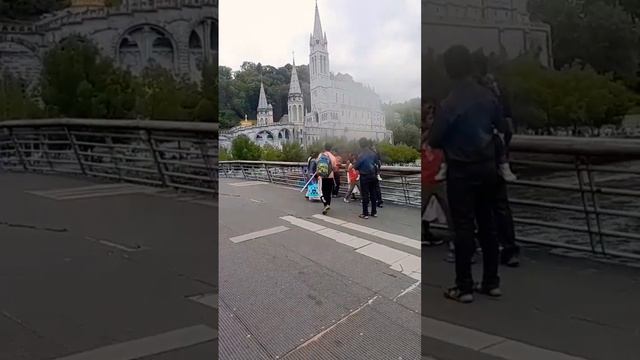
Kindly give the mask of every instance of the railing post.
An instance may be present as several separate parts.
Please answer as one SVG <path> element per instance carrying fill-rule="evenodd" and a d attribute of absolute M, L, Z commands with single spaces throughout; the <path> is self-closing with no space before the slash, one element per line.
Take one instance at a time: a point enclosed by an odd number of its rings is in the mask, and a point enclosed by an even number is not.
<path fill-rule="evenodd" d="M 199 147 L 205 167 L 209 176 L 214 183 L 216 180 L 214 173 L 214 167 L 210 163 L 205 140 L 201 140 L 203 141 L 199 144 Z"/>
<path fill-rule="evenodd" d="M 588 158 L 584 160 L 586 160 L 586 169 L 589 183 L 591 198 L 592 203 L 596 219 L 596 223 L 600 246 L 603 255 L 606 255 L 606 252 L 602 233 L 600 216 L 599 207 L 596 194 L 597 190 L 593 173 L 591 166 L 590 159 Z"/>
<path fill-rule="evenodd" d="M 49 156 L 49 149 L 47 141 L 48 141 L 48 137 L 44 134 L 40 134 L 40 140 L 43 153 L 47 162 L 48 162 L 49 168 L 53 171 L 55 170 L 52 162 Z"/>
<path fill-rule="evenodd" d="M 581 167 L 583 160 L 581 157 L 577 156 L 575 160 L 576 170 L 579 188 L 580 193 L 583 206 L 589 239 L 591 248 L 593 253 L 596 253 L 595 248 L 593 236 L 593 231 L 591 227 L 591 217 L 586 198 L 584 186 L 583 175 L 582 167 Z"/>
<path fill-rule="evenodd" d="M 401 176 L 401 180 L 403 192 L 405 200 L 405 204 L 410 205 L 410 200 L 405 176 Z M 380 200 L 382 200 L 381 198 Z M 382 191 L 381 192 L 382 194 Z"/>
<path fill-rule="evenodd" d="M 243 179 L 246 180 L 247 180 L 247 175 L 245 171 L 245 168 L 243 163 L 240 164 L 242 175 L 243 173 Z"/>
<path fill-rule="evenodd" d="M 10 131 L 10 135 L 18 156 L 19 160 L 20 160 L 25 171 L 29 171 L 28 167 L 27 162 L 24 155 L 22 151 L 22 149 L 14 132 L 12 128 Z"/>
<path fill-rule="evenodd" d="M 157 144 L 150 134 L 148 130 L 140 130 L 140 135 L 144 142 L 146 143 L 150 150 L 158 175 L 163 186 L 167 187 L 169 182 L 167 176 L 164 170 L 163 165 L 160 160 L 160 156 L 157 148 Z"/>
<path fill-rule="evenodd" d="M 110 150 L 111 156 L 111 160 L 117 172 L 119 180 L 122 181 L 122 172 L 119 166 L 119 162 L 117 158 L 116 150 L 113 143 L 111 136 L 105 136 L 105 141 L 108 146 Z"/>
<path fill-rule="evenodd" d="M 86 176 L 87 174 L 76 140 L 75 135 L 71 133 L 71 132 L 68 127 L 64 127 L 65 131 L 68 138 L 77 161 L 79 166 L 82 173 L 82 174 Z"/>
<path fill-rule="evenodd" d="M 263 163 L 269 182 L 272 183 L 273 183 L 273 181 L 268 167 L 266 163 L 264 165 Z"/>

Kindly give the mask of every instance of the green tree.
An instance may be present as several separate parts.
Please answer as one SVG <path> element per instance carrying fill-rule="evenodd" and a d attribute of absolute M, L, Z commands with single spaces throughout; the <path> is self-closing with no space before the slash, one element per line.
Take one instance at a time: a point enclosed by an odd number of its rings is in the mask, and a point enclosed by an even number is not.
<path fill-rule="evenodd" d="M 282 158 L 282 152 L 278 149 L 270 145 L 265 145 L 262 149 L 262 154 L 261 159 L 267 161 L 280 161 Z"/>
<path fill-rule="evenodd" d="M 26 84 L 20 79 L 15 77 L 6 71 L 0 78 L 0 120 L 8 120 L 30 118 L 38 118 L 44 116 L 44 112 L 34 98 L 26 89 Z"/>
<path fill-rule="evenodd" d="M 240 135 L 233 140 L 231 150 L 232 155 L 235 160 L 260 160 L 262 154 L 262 150 L 259 145 L 252 142 L 248 137 L 244 135 Z"/>
<path fill-rule="evenodd" d="M 299 143 L 295 142 L 287 142 L 282 145 L 281 158 L 282 161 L 293 162 L 298 162 L 305 161 L 307 157 L 305 154 L 303 147 Z"/>

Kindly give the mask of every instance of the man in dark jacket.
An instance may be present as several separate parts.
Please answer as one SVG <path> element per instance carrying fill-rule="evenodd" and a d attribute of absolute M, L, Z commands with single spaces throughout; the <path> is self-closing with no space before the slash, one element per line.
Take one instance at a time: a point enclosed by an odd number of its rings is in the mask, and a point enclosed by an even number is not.
<path fill-rule="evenodd" d="M 483 280 L 478 288 L 481 292 L 494 296 L 500 296 L 500 282 L 498 274 L 499 245 L 497 241 L 493 214 L 498 186 L 498 175 L 495 156 L 494 129 L 504 132 L 506 125 L 497 100 L 490 91 L 472 79 L 473 69 L 472 59 L 469 50 L 462 46 L 454 46 L 444 53 L 445 70 L 453 81 L 453 87 L 448 97 L 444 100 L 435 120 L 429 136 L 430 147 L 443 149 L 447 162 L 447 193 L 455 231 L 456 285 L 445 292 L 447 298 L 467 303 L 473 301 L 474 284 L 471 269 L 471 260 L 475 250 L 475 229 L 478 224 L 478 235 L 483 252 Z"/>
<path fill-rule="evenodd" d="M 377 217 L 377 206 L 378 202 L 377 195 L 377 191 L 378 183 L 376 166 L 377 160 L 377 154 L 370 149 L 369 142 L 366 138 L 360 138 L 359 143 L 362 151 L 353 167 L 359 172 L 360 180 L 360 189 L 362 197 L 362 207 L 363 211 L 360 217 L 364 219 L 369 219 L 369 214 L 373 217 Z M 371 213 L 368 209 L 369 201 L 371 204 Z"/>

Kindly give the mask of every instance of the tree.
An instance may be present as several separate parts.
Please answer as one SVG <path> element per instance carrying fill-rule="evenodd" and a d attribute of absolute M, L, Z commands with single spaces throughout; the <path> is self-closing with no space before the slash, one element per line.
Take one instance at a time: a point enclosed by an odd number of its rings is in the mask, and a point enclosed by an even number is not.
<path fill-rule="evenodd" d="M 282 152 L 278 149 L 270 145 L 265 145 L 262 149 L 262 154 L 261 159 L 267 161 L 280 161 L 282 158 Z"/>
<path fill-rule="evenodd" d="M 299 143 L 295 142 L 287 142 L 282 145 L 281 160 L 289 162 L 298 162 L 305 161 L 306 158 L 303 147 Z"/>
<path fill-rule="evenodd" d="M 262 154 L 262 150 L 259 145 L 252 142 L 248 137 L 244 135 L 240 135 L 233 140 L 231 150 L 234 159 L 239 160 L 260 160 Z"/>
<path fill-rule="evenodd" d="M 33 97 L 27 92 L 25 83 L 20 79 L 5 71 L 0 78 L 0 120 L 6 120 L 30 118 L 37 118 L 42 117 L 44 113 L 40 106 Z"/>
<path fill-rule="evenodd" d="M 41 92 L 46 108 L 52 112 L 71 117 L 94 117 L 115 118 L 127 116 L 134 107 L 136 88 L 136 83 L 131 74 L 115 67 L 111 60 L 101 56 L 96 46 L 90 41 L 83 37 L 71 37 L 55 47 L 44 56 L 44 66 L 41 81 Z"/>

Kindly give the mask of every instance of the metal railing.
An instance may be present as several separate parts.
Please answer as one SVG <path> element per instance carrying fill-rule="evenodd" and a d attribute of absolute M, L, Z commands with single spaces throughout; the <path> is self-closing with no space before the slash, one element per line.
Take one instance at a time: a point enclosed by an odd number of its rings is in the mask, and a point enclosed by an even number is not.
<path fill-rule="evenodd" d="M 308 163 L 256 161 L 220 161 L 220 177 L 237 178 L 258 181 L 263 181 L 288 186 L 302 188 L 308 179 L 306 171 Z M 383 166 L 381 172 L 382 181 L 380 186 L 384 201 L 410 206 L 419 207 L 421 203 L 420 174 L 421 169 L 417 167 L 397 167 Z M 340 173 L 342 194 L 344 194 L 348 187 L 344 168 Z"/>
<path fill-rule="evenodd" d="M 640 140 L 629 139 L 517 136 L 511 144 L 512 159 L 511 164 L 520 176 L 510 187 L 510 201 L 513 208 L 518 240 L 523 242 L 591 253 L 604 256 L 613 256 L 640 261 Z"/>
<path fill-rule="evenodd" d="M 79 174 L 116 180 L 217 194 L 217 124 L 155 121 L 125 120 L 49 119 L 45 120 L 24 120 L 0 122 L 0 170 Z"/>
<path fill-rule="evenodd" d="M 515 136 L 511 146 L 512 166 L 520 179 L 510 184 L 510 196 L 518 240 L 526 243 L 639 260 L 640 256 L 640 163 L 640 140 L 547 137 L 535 136 Z M 220 161 L 221 176 L 269 182 L 294 187 L 302 187 L 304 183 L 306 163 L 294 163 L 251 161 Z M 383 167 L 382 193 L 384 200 L 404 205 L 419 206 L 421 202 L 419 168 Z"/>

